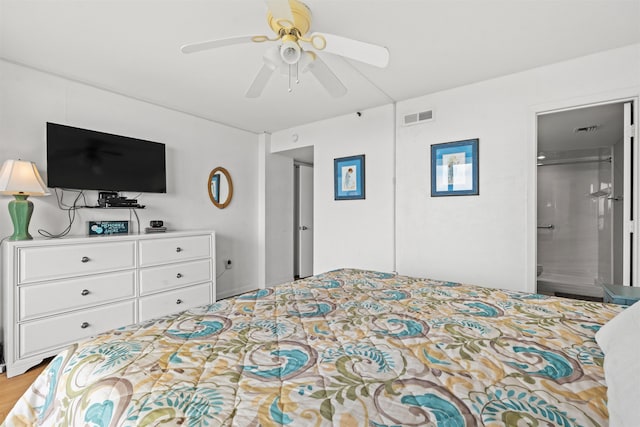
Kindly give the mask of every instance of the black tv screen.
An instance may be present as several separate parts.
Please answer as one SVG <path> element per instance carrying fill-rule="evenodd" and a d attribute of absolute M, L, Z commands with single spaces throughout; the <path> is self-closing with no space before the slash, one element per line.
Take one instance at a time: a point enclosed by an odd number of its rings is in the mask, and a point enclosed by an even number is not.
<path fill-rule="evenodd" d="M 54 188 L 82 189 L 91 190 L 148 192 L 153 193 L 166 193 L 165 144 L 47 122 L 47 170 L 48 186 Z"/>

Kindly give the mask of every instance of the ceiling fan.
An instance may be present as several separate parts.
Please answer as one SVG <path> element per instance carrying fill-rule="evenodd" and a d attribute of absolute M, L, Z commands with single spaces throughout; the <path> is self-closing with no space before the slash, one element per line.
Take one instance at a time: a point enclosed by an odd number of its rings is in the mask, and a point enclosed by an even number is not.
<path fill-rule="evenodd" d="M 273 39 L 265 35 L 249 35 L 192 43 L 182 46 L 181 51 L 186 54 L 238 44 L 249 43 L 277 42 L 277 44 L 267 49 L 263 56 L 264 63 L 245 95 L 250 98 L 259 97 L 275 71 L 279 70 L 289 76 L 289 92 L 292 92 L 292 81 L 299 82 L 299 73 L 310 72 L 333 98 L 346 95 L 347 89 L 316 52 L 325 52 L 345 57 L 382 68 L 387 66 L 389 59 L 389 51 L 384 47 L 326 33 L 314 33 L 307 35 L 311 26 L 311 10 L 299 0 L 265 0 L 268 7 L 267 22 L 276 35 Z"/>

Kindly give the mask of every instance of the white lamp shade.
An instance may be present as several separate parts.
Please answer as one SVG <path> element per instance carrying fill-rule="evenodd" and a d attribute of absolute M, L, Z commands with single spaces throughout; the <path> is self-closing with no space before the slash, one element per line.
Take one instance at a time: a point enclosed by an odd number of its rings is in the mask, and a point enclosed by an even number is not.
<path fill-rule="evenodd" d="M 50 194 L 47 190 L 47 188 L 40 176 L 35 163 L 29 161 L 15 160 L 6 160 L 0 170 L 0 194 L 9 195 L 23 194 L 29 196 L 42 196 Z"/>
<path fill-rule="evenodd" d="M 295 41 L 287 40 L 281 45 L 280 50 L 280 56 L 284 62 L 290 65 L 295 64 L 300 58 L 301 54 L 301 50 L 299 46 Z"/>

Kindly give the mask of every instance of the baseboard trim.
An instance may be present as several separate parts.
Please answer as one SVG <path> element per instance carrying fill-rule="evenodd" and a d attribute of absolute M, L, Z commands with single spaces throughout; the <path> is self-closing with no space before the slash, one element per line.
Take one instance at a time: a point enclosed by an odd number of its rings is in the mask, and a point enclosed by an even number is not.
<path fill-rule="evenodd" d="M 247 284 L 239 288 L 235 288 L 231 290 L 224 292 L 217 292 L 216 299 L 217 300 L 225 299 L 245 293 L 251 291 L 259 289 L 256 285 Z"/>
<path fill-rule="evenodd" d="M 279 286 L 279 285 L 294 281 L 296 279 L 290 276 L 288 277 L 283 277 L 279 279 L 272 280 L 266 284 L 266 287 L 272 287 Z"/>
<path fill-rule="evenodd" d="M 584 286 L 560 283 L 553 282 L 553 286 L 548 282 L 542 281 L 538 281 L 537 288 L 537 292 L 546 294 L 558 292 L 569 294 L 589 296 L 603 298 L 603 289 L 598 286 Z"/>

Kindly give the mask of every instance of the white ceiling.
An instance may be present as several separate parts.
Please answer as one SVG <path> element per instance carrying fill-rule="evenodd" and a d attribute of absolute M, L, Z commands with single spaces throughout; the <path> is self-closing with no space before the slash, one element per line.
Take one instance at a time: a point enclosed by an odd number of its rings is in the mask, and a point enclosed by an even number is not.
<path fill-rule="evenodd" d="M 384 70 L 328 54 L 321 56 L 349 90 L 346 96 L 332 99 L 310 75 L 304 74 L 292 93 L 287 93 L 287 76 L 276 74 L 259 99 L 248 99 L 243 96 L 261 66 L 265 44 L 246 44 L 187 55 L 178 50 L 185 43 L 242 35 L 272 34 L 266 22 L 266 3 L 259 0 L 0 0 L 0 58 L 253 132 L 275 131 L 384 104 L 467 84 L 609 49 L 640 42 L 640 0 L 305 0 L 313 15 L 312 30 L 340 35 L 389 47 L 391 64 Z"/>

